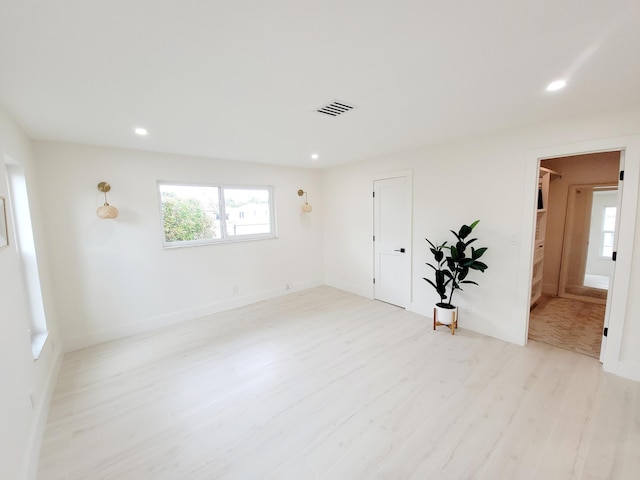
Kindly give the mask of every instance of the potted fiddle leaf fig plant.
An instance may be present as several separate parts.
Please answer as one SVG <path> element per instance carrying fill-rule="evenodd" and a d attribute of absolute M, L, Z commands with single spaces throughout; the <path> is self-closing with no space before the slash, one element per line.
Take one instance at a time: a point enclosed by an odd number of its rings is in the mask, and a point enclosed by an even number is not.
<path fill-rule="evenodd" d="M 470 245 L 478 240 L 475 238 L 467 239 L 480 220 L 477 220 L 470 225 L 462 225 L 458 231 L 451 230 L 456 239 L 455 243 L 449 244 L 446 241 L 438 245 L 428 239 L 424 239 L 429 243 L 434 263 L 426 263 L 434 272 L 434 279 L 424 278 L 436 291 L 441 301 L 436 303 L 434 315 L 438 317 L 438 323 L 448 325 L 455 323 L 457 318 L 457 308 L 452 302 L 454 293 L 458 290 L 462 290 L 462 284 L 469 284 L 478 285 L 477 282 L 467 279 L 472 270 L 483 272 L 488 268 L 486 264 L 478 260 L 483 256 L 487 249 L 486 247 L 476 248 Z"/>

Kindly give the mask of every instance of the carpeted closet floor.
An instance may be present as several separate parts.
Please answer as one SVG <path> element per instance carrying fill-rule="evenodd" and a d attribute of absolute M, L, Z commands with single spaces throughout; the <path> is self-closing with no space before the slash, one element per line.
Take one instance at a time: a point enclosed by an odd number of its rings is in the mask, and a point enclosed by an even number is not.
<path fill-rule="evenodd" d="M 605 305 L 565 298 L 543 295 L 536 306 L 531 310 L 529 325 L 529 339 L 534 340 L 598 358 L 600 354 L 603 327 L 604 323 Z"/>

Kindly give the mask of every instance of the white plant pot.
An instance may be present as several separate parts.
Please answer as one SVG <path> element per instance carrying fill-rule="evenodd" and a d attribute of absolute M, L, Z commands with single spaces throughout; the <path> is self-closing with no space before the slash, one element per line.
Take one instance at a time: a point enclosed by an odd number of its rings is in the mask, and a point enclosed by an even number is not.
<path fill-rule="evenodd" d="M 445 308 L 435 305 L 435 313 L 436 317 L 435 320 L 439 323 L 445 325 L 451 325 L 457 318 L 457 312 L 459 308 L 455 307 L 451 309 Z"/>

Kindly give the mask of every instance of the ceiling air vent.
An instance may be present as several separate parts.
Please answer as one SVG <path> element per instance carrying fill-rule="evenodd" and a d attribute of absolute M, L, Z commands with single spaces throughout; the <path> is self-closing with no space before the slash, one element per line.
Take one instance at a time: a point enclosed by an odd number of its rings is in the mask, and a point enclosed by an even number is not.
<path fill-rule="evenodd" d="M 318 108 L 316 112 L 332 116 L 338 116 L 347 112 L 348 112 L 356 107 L 345 102 L 339 101 L 337 100 Z"/>

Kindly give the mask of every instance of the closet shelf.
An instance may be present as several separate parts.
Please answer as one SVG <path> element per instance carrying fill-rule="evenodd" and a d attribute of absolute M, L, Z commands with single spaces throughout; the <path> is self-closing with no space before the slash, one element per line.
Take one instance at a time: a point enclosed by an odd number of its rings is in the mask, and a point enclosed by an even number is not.
<path fill-rule="evenodd" d="M 530 302 L 530 306 L 533 307 L 542 294 L 544 256 L 545 238 L 546 230 L 549 193 L 549 186 L 552 177 L 557 178 L 562 177 L 559 173 L 544 167 L 539 167 L 538 192 L 538 206 L 544 207 L 537 209 L 536 216 L 534 253 Z"/>

